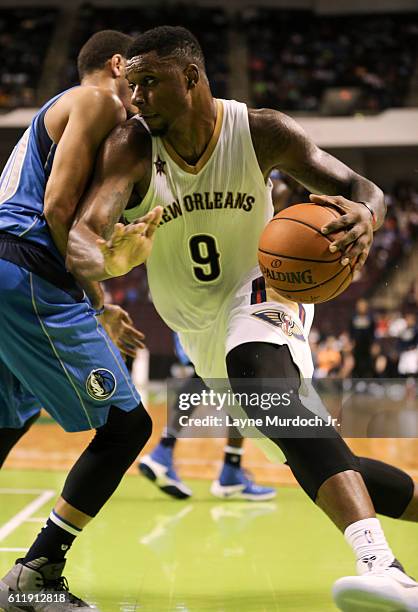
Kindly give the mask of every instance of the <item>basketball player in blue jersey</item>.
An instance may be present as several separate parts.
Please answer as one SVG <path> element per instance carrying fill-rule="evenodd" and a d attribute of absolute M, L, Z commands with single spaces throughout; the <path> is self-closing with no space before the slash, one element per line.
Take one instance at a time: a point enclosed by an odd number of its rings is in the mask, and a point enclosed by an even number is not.
<path fill-rule="evenodd" d="M 253 110 L 235 101 L 213 99 L 207 79 L 203 54 L 196 38 L 184 28 L 164 26 L 140 34 L 128 51 L 127 75 L 133 89 L 133 101 L 142 115 L 116 128 L 105 143 L 93 181 L 80 206 L 80 214 L 70 233 L 67 266 L 90 282 L 125 273 L 136 264 L 143 241 L 140 217 L 160 204 L 165 207 L 146 266 L 153 302 L 168 326 L 178 332 L 184 348 L 204 382 L 228 377 L 234 393 L 294 392 L 289 408 L 282 404 L 272 412 L 284 418 L 313 417 L 303 402 L 304 379 L 312 377 L 313 366 L 307 338 L 313 315 L 312 307 L 283 300 L 260 281 L 257 260 L 258 237 L 272 213 L 269 173 L 277 167 L 316 194 L 310 198 L 317 204 L 337 204 L 344 214 L 321 230 L 325 233 L 345 229 L 345 233 L 329 245 L 332 252 L 341 252 L 341 266 L 358 257 L 358 267 L 366 260 L 374 231 L 380 227 L 386 214 L 381 189 L 317 147 L 291 118 L 271 109 Z M 340 579 L 334 586 L 334 598 L 340 609 L 353 612 L 395 609 L 418 611 L 418 584 L 404 572 L 387 542 L 376 513 L 418 521 L 418 495 L 413 480 L 406 474 L 388 465 L 355 456 L 335 430 L 318 425 L 308 428 L 296 427 L 291 437 L 260 428 L 264 437 L 256 441 L 270 453 L 281 451 L 302 488 L 344 534 L 356 557 L 358 575 Z M 254 410 L 243 401 L 241 407 L 250 417 Z M 116 223 L 123 212 L 130 225 Z"/>
<path fill-rule="evenodd" d="M 151 430 L 151 421 L 130 378 L 117 346 L 128 355 L 134 355 L 142 340 L 142 335 L 135 330 L 128 315 L 118 306 L 103 306 L 103 293 L 98 283 L 81 280 L 82 287 L 65 268 L 68 235 L 80 197 L 89 179 L 98 148 L 110 129 L 125 119 L 132 108 L 125 73 L 125 54 L 131 38 L 119 32 L 105 31 L 96 34 L 84 45 L 77 60 L 82 85 L 59 94 L 42 107 L 14 149 L 0 178 L 0 396 L 0 442 L 5 443 L 3 455 L 27 428 L 43 406 L 66 431 L 96 430 L 95 436 L 69 473 L 62 492 L 46 524 L 27 553 L 0 582 L 0 610 L 62 612 L 91 609 L 89 605 L 70 593 L 62 575 L 66 553 L 77 536 L 113 493 L 125 472 L 148 440 Z M 151 213 L 143 225 L 142 244 L 146 255 L 153 240 L 154 222 L 158 222 L 158 211 Z M 32 597 L 32 604 L 16 594 L 54 592 L 57 598 L 50 604 Z"/>

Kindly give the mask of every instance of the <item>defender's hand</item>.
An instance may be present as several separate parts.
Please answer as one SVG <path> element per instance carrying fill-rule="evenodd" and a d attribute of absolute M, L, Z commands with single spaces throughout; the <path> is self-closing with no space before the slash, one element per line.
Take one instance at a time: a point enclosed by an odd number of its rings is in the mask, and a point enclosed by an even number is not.
<path fill-rule="evenodd" d="M 98 317 L 100 322 L 103 326 L 113 342 L 123 354 L 130 356 L 134 358 L 138 349 L 142 349 L 146 346 L 143 341 L 145 337 L 143 333 L 136 329 L 131 318 L 127 312 L 119 306 L 110 304 L 105 304 L 103 313 Z"/>
<path fill-rule="evenodd" d="M 103 256 L 105 269 L 106 273 L 111 277 L 121 276 L 125 274 L 135 267 L 146 261 L 151 251 L 155 232 L 161 220 L 163 209 L 161 206 L 157 206 L 146 215 L 125 226 L 121 223 L 117 223 L 114 228 L 113 233 L 109 240 L 98 239 L 97 244 Z"/>
<path fill-rule="evenodd" d="M 332 196 L 311 194 L 310 199 L 313 203 L 321 205 L 332 205 L 342 210 L 345 214 L 321 228 L 322 233 L 327 234 L 338 231 L 345 230 L 345 235 L 341 238 L 331 243 L 329 248 L 331 252 L 341 251 L 342 255 L 341 265 L 346 265 L 351 261 L 356 261 L 354 269 L 359 271 L 367 259 L 373 240 L 373 220 L 370 212 L 365 205 L 347 199 L 342 196 Z"/>

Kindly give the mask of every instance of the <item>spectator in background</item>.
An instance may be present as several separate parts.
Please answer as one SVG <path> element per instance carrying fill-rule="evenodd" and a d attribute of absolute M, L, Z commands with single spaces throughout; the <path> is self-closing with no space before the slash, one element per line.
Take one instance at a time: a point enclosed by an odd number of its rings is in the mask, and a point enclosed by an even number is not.
<path fill-rule="evenodd" d="M 351 337 L 354 342 L 354 355 L 355 365 L 353 371 L 353 376 L 366 378 L 372 376 L 373 372 L 373 368 L 371 354 L 371 346 L 374 340 L 375 332 L 375 323 L 373 314 L 370 312 L 368 302 L 364 299 L 359 299 L 356 304 L 356 311 L 351 321 L 350 330 Z"/>
<path fill-rule="evenodd" d="M 404 305 L 406 309 L 417 312 L 418 310 L 418 279 L 413 281 L 406 297 Z"/>
<path fill-rule="evenodd" d="M 317 355 L 317 365 L 315 374 L 317 378 L 326 378 L 332 375 L 335 375 L 341 364 L 341 355 L 335 336 L 329 336 L 324 343 L 320 345 Z"/>
<path fill-rule="evenodd" d="M 418 328 L 415 313 L 410 312 L 405 315 L 405 328 L 400 332 L 398 342 L 399 356 L 398 371 L 401 376 L 412 376 L 418 374 Z"/>
<path fill-rule="evenodd" d="M 341 364 L 338 372 L 338 376 L 342 379 L 346 379 L 351 378 L 354 369 L 355 363 L 353 353 L 354 344 L 350 337 L 348 333 L 342 333 L 339 339 L 341 348 Z"/>
<path fill-rule="evenodd" d="M 398 338 L 399 336 L 404 330 L 406 326 L 406 321 L 403 315 L 398 311 L 392 313 L 389 323 L 388 331 L 390 337 Z"/>
<path fill-rule="evenodd" d="M 291 190 L 280 171 L 274 168 L 270 175 L 270 179 L 272 183 L 272 198 L 274 210 L 274 214 L 276 215 L 288 205 L 289 198 L 291 194 Z"/>
<path fill-rule="evenodd" d="M 397 376 L 397 355 L 386 351 L 384 353 L 382 347 L 378 342 L 374 342 L 371 347 L 371 355 L 373 370 L 373 378 L 392 378 Z"/>

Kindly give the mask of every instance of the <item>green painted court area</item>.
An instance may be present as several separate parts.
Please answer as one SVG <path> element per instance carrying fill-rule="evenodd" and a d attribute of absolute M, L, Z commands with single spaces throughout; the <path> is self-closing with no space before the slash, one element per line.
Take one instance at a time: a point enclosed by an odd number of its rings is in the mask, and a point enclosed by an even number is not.
<path fill-rule="evenodd" d="M 280 488 L 275 502 L 256 503 L 235 501 L 221 502 L 210 496 L 208 482 L 198 481 L 189 482 L 195 494 L 191 501 L 179 502 L 165 497 L 140 477 L 127 476 L 110 502 L 73 545 L 66 572 L 73 592 L 97 604 L 102 612 L 170 612 L 174 611 L 259 612 L 281 611 L 327 612 L 334 610 L 330 592 L 334 579 L 354 572 L 353 555 L 336 529 L 297 488 Z M 63 482 L 64 474 L 56 472 L 21 471 L 5 470 L 0 476 L 0 571 L 2 575 L 31 543 L 46 517 Z M 411 574 L 418 575 L 418 525 L 384 520 L 385 530 L 395 552 Z"/>

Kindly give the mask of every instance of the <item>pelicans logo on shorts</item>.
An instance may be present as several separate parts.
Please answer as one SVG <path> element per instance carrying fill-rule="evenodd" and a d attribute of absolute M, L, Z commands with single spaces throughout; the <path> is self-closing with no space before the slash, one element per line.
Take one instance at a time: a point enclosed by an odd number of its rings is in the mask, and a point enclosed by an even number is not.
<path fill-rule="evenodd" d="M 114 374 L 110 371 L 104 368 L 100 368 L 91 371 L 86 381 L 86 389 L 89 396 L 96 400 L 102 401 L 110 398 L 114 393 L 116 389 L 116 380 Z"/>
<path fill-rule="evenodd" d="M 256 317 L 274 326 L 279 328 L 290 337 L 294 337 L 303 341 L 305 340 L 302 329 L 295 322 L 289 314 L 283 311 L 268 309 L 264 309 L 252 313 L 252 316 Z"/>

